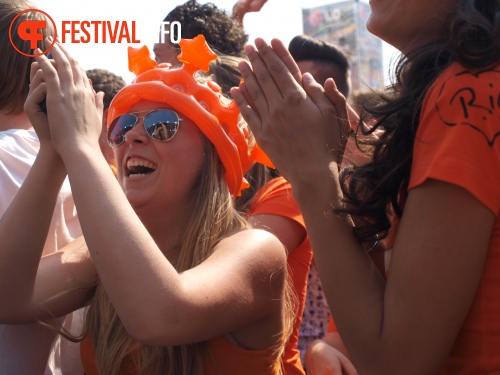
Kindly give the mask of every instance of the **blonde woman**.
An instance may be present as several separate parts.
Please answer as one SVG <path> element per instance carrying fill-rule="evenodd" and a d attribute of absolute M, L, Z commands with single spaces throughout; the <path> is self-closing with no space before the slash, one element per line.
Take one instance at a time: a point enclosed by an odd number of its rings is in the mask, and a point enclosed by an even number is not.
<path fill-rule="evenodd" d="M 156 67 L 152 59 L 140 57 L 141 51 L 131 57 L 130 64 L 138 75 L 135 81 L 118 93 L 110 106 L 108 140 L 114 149 L 117 166 L 117 179 L 113 175 L 99 149 L 100 122 L 96 107 L 101 98 L 93 93 L 82 69 L 57 42 L 52 50 L 55 66 L 42 56 L 37 59 L 26 108 L 39 134 L 42 146 L 35 165 L 10 210 L 0 223 L 0 233 L 11 233 L 11 241 L 2 248 L 0 258 L 0 298 L 5 301 L 0 308 L 0 321 L 11 323 L 32 322 L 53 315 L 61 315 L 85 305 L 89 305 L 81 351 L 86 374 L 281 374 L 280 358 L 288 335 L 286 252 L 280 242 L 268 232 L 250 228 L 233 207 L 233 199 L 245 185 L 242 171 L 251 161 L 244 130 L 238 127 L 236 107 L 222 105 L 216 84 L 200 84 L 192 77 L 214 57 L 205 47 L 203 37 L 184 42 L 181 68 Z M 60 183 L 68 173 L 88 249 L 80 243 L 53 257 L 40 258 L 40 253 L 30 252 L 46 235 L 44 224 L 52 208 Z M 165 125 L 169 130 L 167 139 L 156 139 L 155 128 Z M 47 97 L 48 117 L 39 110 L 38 102 Z M 201 60 L 195 62 L 192 51 L 204 49 Z M 29 206 L 41 214 L 36 217 L 27 216 Z M 20 235 L 21 227 L 29 231 L 30 236 Z"/>

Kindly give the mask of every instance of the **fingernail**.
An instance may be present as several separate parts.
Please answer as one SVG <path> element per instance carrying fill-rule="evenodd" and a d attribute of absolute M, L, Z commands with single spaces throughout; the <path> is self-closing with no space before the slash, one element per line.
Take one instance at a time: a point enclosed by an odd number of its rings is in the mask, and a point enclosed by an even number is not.
<path fill-rule="evenodd" d="M 240 89 L 237 87 L 232 87 L 230 90 L 230 92 L 234 99 L 239 98 L 241 95 Z"/>
<path fill-rule="evenodd" d="M 302 77 L 305 82 L 309 83 L 313 82 L 313 78 L 311 74 L 309 72 L 305 72 L 307 73 L 304 73 Z"/>
<path fill-rule="evenodd" d="M 254 52 L 255 52 L 255 48 L 251 45 L 246 45 L 244 48 L 244 50 L 245 54 L 249 55 L 250 54 Z"/>
<path fill-rule="evenodd" d="M 255 44 L 258 49 L 265 47 L 266 44 L 263 39 L 258 38 L 258 39 L 255 40 Z"/>
<path fill-rule="evenodd" d="M 243 61 L 239 63 L 238 66 L 239 69 L 242 74 L 247 73 L 251 70 L 250 69 L 247 62 L 245 61 Z"/>

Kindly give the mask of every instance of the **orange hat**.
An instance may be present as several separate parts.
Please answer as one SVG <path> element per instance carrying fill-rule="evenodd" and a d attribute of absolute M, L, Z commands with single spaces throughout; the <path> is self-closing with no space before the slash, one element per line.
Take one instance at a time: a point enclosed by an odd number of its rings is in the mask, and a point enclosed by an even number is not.
<path fill-rule="evenodd" d="M 114 98 L 110 105 L 108 113 L 108 127 L 112 120 L 122 114 L 127 113 L 131 107 L 142 99 L 166 103 L 190 118 L 199 128 L 215 147 L 225 169 L 225 178 L 232 196 L 239 196 L 242 189 L 249 186 L 244 178 L 244 174 L 254 162 L 260 162 L 271 167 L 274 167 L 267 156 L 256 144 L 250 151 L 248 145 L 248 131 L 246 127 L 240 128 L 238 124 L 239 110 L 232 100 L 229 105 L 223 105 L 220 100 L 221 90 L 218 84 L 212 81 L 200 84 L 194 77 L 195 73 L 200 69 L 208 73 L 209 68 L 209 62 L 217 58 L 206 43 L 205 39 L 201 34 L 193 39 L 182 39 L 179 44 L 182 52 L 177 57 L 184 65 L 179 68 L 170 68 L 169 64 L 158 64 L 150 56 L 149 51 L 145 45 L 139 49 L 129 47 L 129 70 L 137 75 L 133 82 L 121 90 Z"/>

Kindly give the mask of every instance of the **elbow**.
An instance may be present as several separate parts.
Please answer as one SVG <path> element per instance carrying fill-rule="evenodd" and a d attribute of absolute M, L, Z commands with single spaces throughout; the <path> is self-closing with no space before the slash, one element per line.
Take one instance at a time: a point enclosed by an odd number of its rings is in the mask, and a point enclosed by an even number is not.
<path fill-rule="evenodd" d="M 128 325 L 129 324 L 124 324 L 125 327 L 130 336 L 136 341 L 144 345 L 149 345 L 158 346 L 164 341 L 160 340 L 165 337 L 159 330 L 154 328 L 153 324 L 149 323 L 141 324 L 140 322 L 136 322 L 136 323 Z"/>
<path fill-rule="evenodd" d="M 158 309 L 155 311 L 146 308 L 147 311 L 143 314 L 136 315 L 135 318 L 121 320 L 125 328 L 131 337 L 138 342 L 145 345 L 162 346 L 173 346 L 182 344 L 182 343 L 178 336 L 179 329 L 182 324 L 180 317 L 174 312 L 170 311 L 166 312 L 163 310 Z"/>
<path fill-rule="evenodd" d="M 158 341 L 157 332 L 155 335 L 155 332 L 149 329 L 144 327 L 135 329 L 137 328 L 135 327 L 125 326 L 126 329 L 130 336 L 136 341 L 144 345 L 157 345 L 157 339 Z"/>

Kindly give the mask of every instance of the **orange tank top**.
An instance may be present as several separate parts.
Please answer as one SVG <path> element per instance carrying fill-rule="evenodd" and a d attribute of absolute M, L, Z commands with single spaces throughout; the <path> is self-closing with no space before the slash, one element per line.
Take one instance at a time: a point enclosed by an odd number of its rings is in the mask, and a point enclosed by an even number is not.
<path fill-rule="evenodd" d="M 222 337 L 218 337 L 208 341 L 208 351 L 204 363 L 204 375 L 277 375 L 280 363 L 276 361 L 272 350 L 268 349 L 262 350 L 248 350 L 237 347 Z M 80 352 L 82 361 L 86 375 L 100 375 L 97 369 L 96 363 L 95 352 L 89 336 L 86 336 L 80 346 Z M 123 375 L 138 375 L 133 356 L 129 356 L 122 364 L 120 374 Z"/>
<path fill-rule="evenodd" d="M 307 293 L 307 280 L 312 259 L 312 249 L 307 234 L 301 244 L 296 248 L 291 250 L 288 256 L 287 261 L 290 272 L 294 290 L 298 299 L 298 305 L 295 322 L 291 336 L 285 348 L 283 359 L 283 364 L 285 375 L 304 375 L 305 373 L 300 360 L 300 353 L 297 348 L 299 332 Z M 270 181 L 259 190 L 252 203 L 249 210 L 248 216 L 263 214 L 275 215 L 287 218 L 299 224 L 305 229 L 305 224 L 299 208 L 292 195 L 292 186 L 282 177 L 278 177 Z"/>

